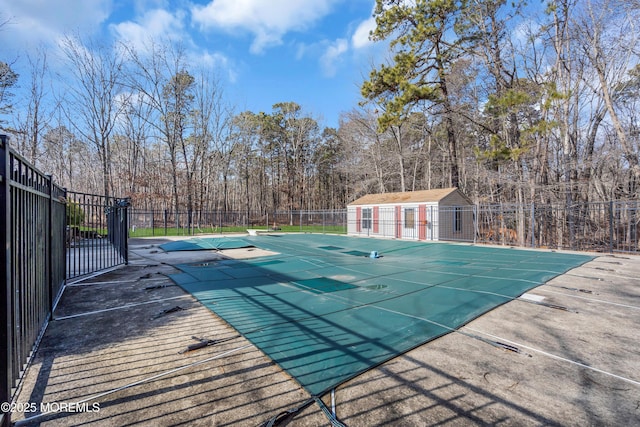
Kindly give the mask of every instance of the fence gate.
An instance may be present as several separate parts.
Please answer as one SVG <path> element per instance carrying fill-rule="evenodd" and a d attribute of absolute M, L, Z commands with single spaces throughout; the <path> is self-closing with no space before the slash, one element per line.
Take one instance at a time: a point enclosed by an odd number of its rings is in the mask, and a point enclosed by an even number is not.
<path fill-rule="evenodd" d="M 51 317 L 57 298 L 61 295 L 66 279 L 91 273 L 127 262 L 127 215 L 128 199 L 117 199 L 65 191 L 53 183 L 51 176 L 45 175 L 9 147 L 7 137 L 0 134 L 0 271 L 5 282 L 0 288 L 0 403 L 11 402 L 30 358 Z M 10 426 L 10 414 L 3 411 L 0 415 L 0 427 Z"/>
<path fill-rule="evenodd" d="M 128 213 L 129 199 L 123 199 L 68 191 L 66 195 L 67 213 L 67 244 L 66 273 L 68 279 L 74 278 L 119 265 L 128 262 L 128 247 L 127 243 L 128 229 Z"/>

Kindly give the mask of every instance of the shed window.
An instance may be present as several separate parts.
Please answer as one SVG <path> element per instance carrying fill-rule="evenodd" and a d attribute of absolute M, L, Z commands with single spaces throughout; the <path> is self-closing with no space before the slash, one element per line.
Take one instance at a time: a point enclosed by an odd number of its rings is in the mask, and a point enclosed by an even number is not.
<path fill-rule="evenodd" d="M 455 207 L 454 211 L 453 226 L 455 232 L 459 232 L 462 231 L 462 207 Z"/>
<path fill-rule="evenodd" d="M 363 208 L 362 211 L 362 229 L 371 229 L 372 227 L 372 209 L 370 208 Z"/>
<path fill-rule="evenodd" d="M 415 227 L 415 209 L 413 208 L 406 208 L 404 212 L 404 228 L 409 229 L 414 229 Z"/>

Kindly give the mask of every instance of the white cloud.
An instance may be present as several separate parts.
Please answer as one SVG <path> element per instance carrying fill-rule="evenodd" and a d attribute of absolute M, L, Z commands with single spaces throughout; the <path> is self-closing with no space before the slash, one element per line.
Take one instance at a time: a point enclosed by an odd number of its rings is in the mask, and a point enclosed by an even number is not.
<path fill-rule="evenodd" d="M 338 39 L 328 47 L 323 55 L 321 56 L 320 61 L 325 76 L 330 77 L 334 76 L 336 74 L 337 62 L 339 62 L 340 58 L 348 49 L 348 41 L 345 39 Z"/>
<path fill-rule="evenodd" d="M 525 19 L 524 21 L 518 24 L 511 34 L 514 42 L 517 46 L 522 46 L 531 44 L 532 40 L 535 41 L 537 37 L 533 37 L 540 31 L 541 26 L 536 22 L 530 19 Z"/>
<path fill-rule="evenodd" d="M 112 30 L 117 34 L 118 38 L 136 48 L 144 50 L 149 41 L 155 39 L 175 39 L 182 40 L 184 35 L 184 12 L 177 12 L 173 14 L 163 9 L 154 9 L 146 12 L 138 19 L 135 22 L 129 21 L 111 25 Z"/>
<path fill-rule="evenodd" d="M 212 52 L 197 46 L 191 35 L 186 31 L 185 24 L 187 13 L 183 10 L 178 10 L 171 12 L 161 8 L 155 8 L 142 13 L 142 15 L 133 20 L 111 25 L 110 27 L 117 37 L 140 52 L 150 53 L 149 49 L 156 43 L 168 40 L 179 42 L 180 46 L 187 48 L 188 62 L 190 67 L 201 67 L 219 71 L 226 77 L 229 82 L 234 83 L 237 79 L 237 73 L 228 57 L 219 52 Z"/>
<path fill-rule="evenodd" d="M 376 26 L 375 18 L 372 17 L 360 23 L 352 36 L 351 41 L 352 46 L 356 49 L 364 48 L 374 43 L 369 39 L 369 35 L 371 31 L 375 30 Z"/>
<path fill-rule="evenodd" d="M 297 43 L 296 46 L 296 53 L 295 57 L 297 60 L 301 60 L 307 53 L 309 50 L 309 45 L 308 45 L 304 43 Z"/>
<path fill-rule="evenodd" d="M 252 53 L 260 53 L 269 47 L 281 44 L 282 38 L 287 32 L 303 30 L 311 25 L 317 20 L 327 15 L 338 0 L 316 0 L 311 2 L 296 0 L 213 0 L 206 6 L 195 5 L 192 9 L 193 21 L 203 29 L 219 28 L 227 31 L 238 30 L 243 30 L 254 35 L 254 39 L 250 49 Z"/>
<path fill-rule="evenodd" d="M 112 8 L 112 0 L 52 0 L 48 1 L 36 0 L 9 0 L 4 2 L 0 11 L 2 21 L 10 20 L 2 29 L 3 43 L 5 49 L 14 49 L 18 50 L 29 49 L 42 45 L 56 45 L 63 35 L 72 32 L 90 34 L 97 30 L 100 26 L 110 15 Z"/>
<path fill-rule="evenodd" d="M 237 82 L 238 77 L 238 73 L 234 67 L 233 61 L 223 54 L 218 52 L 210 52 L 206 50 L 192 53 L 189 58 L 191 64 L 198 64 L 201 68 L 210 70 L 223 71 L 226 78 L 232 84 Z"/>

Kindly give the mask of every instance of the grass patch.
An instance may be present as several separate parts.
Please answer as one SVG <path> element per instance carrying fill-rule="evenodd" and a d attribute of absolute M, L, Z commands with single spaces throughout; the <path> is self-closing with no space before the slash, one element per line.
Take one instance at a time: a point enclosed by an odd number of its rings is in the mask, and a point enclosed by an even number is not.
<path fill-rule="evenodd" d="M 133 238 L 137 237 L 172 236 L 186 236 L 202 234 L 246 233 L 247 228 L 264 229 L 268 228 L 265 226 L 225 226 L 223 227 L 196 227 L 191 230 L 185 228 L 167 227 L 145 228 L 137 227 L 129 230 L 129 237 Z M 346 234 L 346 226 L 298 226 L 300 225 L 286 226 L 279 226 L 278 232 L 303 232 L 318 233 L 341 234 Z"/>

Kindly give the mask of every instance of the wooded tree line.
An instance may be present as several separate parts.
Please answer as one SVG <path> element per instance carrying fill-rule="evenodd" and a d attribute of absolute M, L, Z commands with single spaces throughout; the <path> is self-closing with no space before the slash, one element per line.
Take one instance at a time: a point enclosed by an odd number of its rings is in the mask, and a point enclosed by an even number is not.
<path fill-rule="evenodd" d="M 637 24 L 640 13 L 639 0 L 546 0 L 539 14 L 527 15 L 531 8 L 523 1 L 489 0 L 377 0 L 375 14 L 377 26 L 371 38 L 389 42 L 389 60 L 372 70 L 362 87 L 362 104 L 346 107 L 338 128 L 323 128 L 313 115 L 295 102 L 276 103 L 270 112 L 239 111 L 227 101 L 217 70 L 191 64 L 186 51 L 176 43 L 154 41 L 140 51 L 125 45 L 102 46 L 73 35 L 66 38 L 63 48 L 67 70 L 63 75 L 51 75 L 44 51 L 29 59 L 31 76 L 16 76 L 9 62 L 0 63 L 0 126 L 11 135 L 11 144 L 42 170 L 52 173 L 60 184 L 72 190 L 132 197 L 136 209 L 249 211 L 266 213 L 284 209 L 337 209 L 365 193 L 403 191 L 458 186 L 476 202 L 567 203 L 638 198 L 640 172 L 637 109 L 640 98 L 640 74 Z M 18 83 L 28 93 L 18 101 L 11 94 Z"/>

